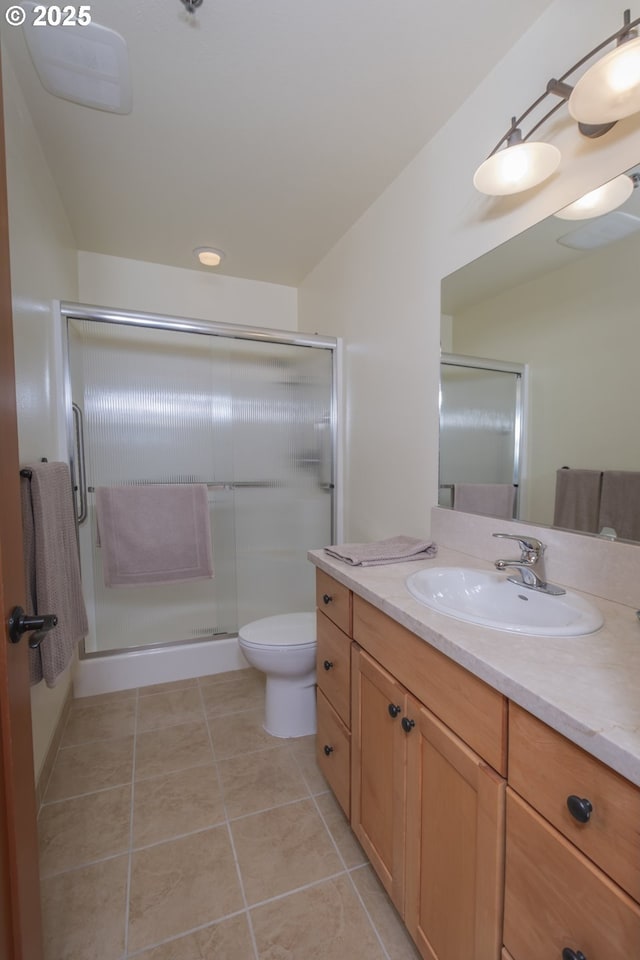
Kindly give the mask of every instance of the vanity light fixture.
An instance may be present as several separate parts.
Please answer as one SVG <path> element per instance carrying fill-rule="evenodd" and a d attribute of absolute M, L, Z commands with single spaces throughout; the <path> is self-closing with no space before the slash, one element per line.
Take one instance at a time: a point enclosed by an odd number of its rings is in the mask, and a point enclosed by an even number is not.
<path fill-rule="evenodd" d="M 577 120 L 580 133 L 593 140 L 607 133 L 618 120 L 640 111 L 640 40 L 636 33 L 640 18 L 631 22 L 630 11 L 626 9 L 622 28 L 603 41 L 572 66 L 558 79 L 550 79 L 544 92 L 518 117 L 513 117 L 510 127 L 475 173 L 473 183 L 479 192 L 492 196 L 515 194 L 542 183 L 554 173 L 561 161 L 561 154 L 556 146 L 543 142 L 529 139 L 563 104 L 568 103 L 571 116 Z M 616 48 L 593 65 L 573 87 L 565 81 L 612 42 L 617 44 Z M 558 101 L 523 135 L 521 125 L 550 96 L 559 97 Z M 596 103 L 595 110 L 586 109 L 585 104 Z"/>
<path fill-rule="evenodd" d="M 211 247 L 206 247 L 202 246 L 194 249 L 194 253 L 202 265 L 210 267 L 215 267 L 219 265 L 224 257 L 224 252 Z"/>
<path fill-rule="evenodd" d="M 640 181 L 640 175 L 636 174 L 629 175 L 622 174 L 579 198 L 554 214 L 557 218 L 567 220 L 581 220 L 601 216 L 614 210 L 620 206 L 626 201 Z"/>

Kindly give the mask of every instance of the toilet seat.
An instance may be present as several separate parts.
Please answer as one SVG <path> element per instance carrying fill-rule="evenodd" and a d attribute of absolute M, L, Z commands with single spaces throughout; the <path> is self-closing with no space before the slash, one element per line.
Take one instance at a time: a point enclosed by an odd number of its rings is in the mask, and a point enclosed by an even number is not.
<path fill-rule="evenodd" d="M 300 613 L 276 615 L 251 622 L 240 629 L 238 635 L 243 642 L 250 646 L 278 646 L 303 647 L 315 644 L 316 640 L 316 619 L 314 613 Z"/>

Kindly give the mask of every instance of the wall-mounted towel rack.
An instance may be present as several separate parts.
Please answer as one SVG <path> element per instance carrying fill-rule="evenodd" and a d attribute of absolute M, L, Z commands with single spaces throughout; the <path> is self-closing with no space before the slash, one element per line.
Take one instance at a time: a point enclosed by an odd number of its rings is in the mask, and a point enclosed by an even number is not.
<path fill-rule="evenodd" d="M 32 476 L 32 470 L 28 468 L 24 468 L 20 470 L 20 476 L 31 480 Z M 40 459 L 42 463 L 47 463 L 49 458 L 44 457 Z"/>

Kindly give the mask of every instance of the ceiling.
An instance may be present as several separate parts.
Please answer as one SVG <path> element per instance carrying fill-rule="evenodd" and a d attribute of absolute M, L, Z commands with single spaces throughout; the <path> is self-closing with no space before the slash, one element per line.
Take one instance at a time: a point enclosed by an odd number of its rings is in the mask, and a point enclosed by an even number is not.
<path fill-rule="evenodd" d="M 132 76 L 133 108 L 128 116 L 108 113 L 56 98 L 43 89 L 31 62 L 21 27 L 3 27 L 2 44 L 17 76 L 80 250 L 199 269 L 191 250 L 208 244 L 227 253 L 218 273 L 296 286 L 445 122 L 551 1 L 541 0 L 460 0 L 455 4 L 429 0 L 205 0 L 195 15 L 188 15 L 180 0 L 91 0 L 92 20 L 118 31 L 127 41 Z"/>

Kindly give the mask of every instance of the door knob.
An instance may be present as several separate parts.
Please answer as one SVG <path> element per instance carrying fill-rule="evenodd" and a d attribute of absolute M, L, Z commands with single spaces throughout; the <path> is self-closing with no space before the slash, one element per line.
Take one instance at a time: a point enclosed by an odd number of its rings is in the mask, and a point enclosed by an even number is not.
<path fill-rule="evenodd" d="M 331 746 L 327 744 L 328 745 L 324 745 L 323 749 L 326 756 L 330 756 L 334 749 L 333 746 Z"/>
<path fill-rule="evenodd" d="M 401 711 L 401 706 L 391 703 L 388 706 L 388 712 L 392 718 L 396 718 Z"/>
<path fill-rule="evenodd" d="M 22 607 L 16 605 L 11 612 L 8 622 L 10 642 L 14 644 L 19 642 L 24 633 L 34 631 L 29 643 L 30 649 L 38 649 L 46 633 L 57 625 L 58 621 L 57 616 L 52 614 L 40 616 L 28 616 Z"/>
<path fill-rule="evenodd" d="M 415 721 L 405 716 L 402 719 L 401 724 L 404 731 L 408 734 L 415 726 Z"/>
<path fill-rule="evenodd" d="M 586 960 L 585 955 L 580 951 L 575 951 L 570 948 L 564 947 L 562 954 L 562 960 Z"/>
<path fill-rule="evenodd" d="M 323 664 L 325 671 L 328 671 L 332 669 L 334 665 L 332 661 L 326 660 L 325 659 Z"/>

